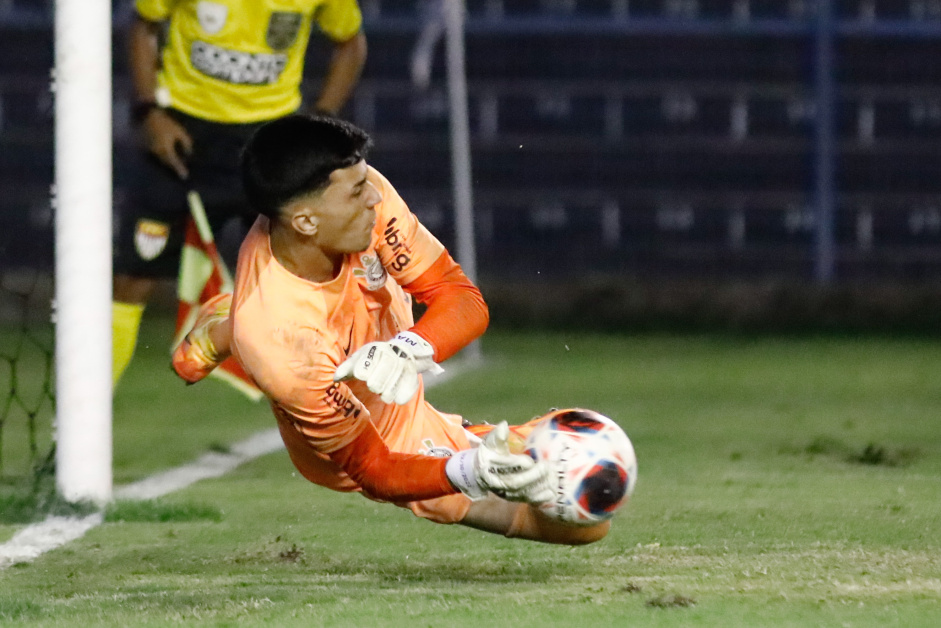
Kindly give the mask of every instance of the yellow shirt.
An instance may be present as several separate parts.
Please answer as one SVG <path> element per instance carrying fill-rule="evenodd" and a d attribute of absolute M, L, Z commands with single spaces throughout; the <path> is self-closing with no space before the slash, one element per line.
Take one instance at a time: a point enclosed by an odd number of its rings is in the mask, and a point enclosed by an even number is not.
<path fill-rule="evenodd" d="M 312 27 L 315 22 L 322 33 L 333 41 L 346 41 L 358 34 L 363 18 L 356 0 L 136 0 L 136 8 L 141 17 L 153 22 L 169 21 L 166 44 L 162 54 L 162 67 L 158 75 L 157 103 L 175 108 L 195 117 L 223 123 L 247 123 L 273 119 L 293 112 L 300 106 L 302 98 L 300 88 L 306 51 Z"/>

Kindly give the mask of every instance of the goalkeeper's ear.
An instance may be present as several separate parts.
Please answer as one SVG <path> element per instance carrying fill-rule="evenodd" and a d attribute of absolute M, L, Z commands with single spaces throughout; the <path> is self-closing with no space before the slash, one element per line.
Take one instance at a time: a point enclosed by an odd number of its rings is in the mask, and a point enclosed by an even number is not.
<path fill-rule="evenodd" d="M 288 205 L 284 210 L 290 217 L 290 224 L 295 231 L 304 236 L 312 238 L 317 235 L 319 228 L 319 219 L 315 210 L 304 198 Z"/>

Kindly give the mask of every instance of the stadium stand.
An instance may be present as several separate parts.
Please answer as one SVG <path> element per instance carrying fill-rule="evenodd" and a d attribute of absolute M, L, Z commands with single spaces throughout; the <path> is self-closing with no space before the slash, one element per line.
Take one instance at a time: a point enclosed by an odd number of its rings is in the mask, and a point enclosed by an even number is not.
<path fill-rule="evenodd" d="M 815 144 L 814 3 L 797 0 L 469 0 L 466 43 L 478 243 L 482 273 L 658 272 L 680 274 L 811 276 L 817 215 L 814 209 Z M 834 168 L 837 279 L 892 277 L 920 279 L 941 267 L 941 46 L 941 4 L 936 0 L 844 0 L 836 3 L 834 77 L 836 89 Z M 411 85 L 410 55 L 429 4 L 420 0 L 362 0 L 371 57 L 348 114 L 377 137 L 372 163 L 389 176 L 425 221 L 449 242 L 452 223 L 447 99 L 442 53 L 435 60 L 432 85 L 425 91 Z M 31 257 L 38 264 L 51 265 L 51 215 L 47 192 L 52 179 L 52 119 L 48 79 L 52 58 L 51 2 L 16 0 L 0 3 L 0 37 L 9 53 L 0 57 L 0 267 Z M 127 118 L 122 28 L 129 6 L 115 2 L 115 138 L 118 163 L 132 140 Z M 315 42 L 310 55 L 327 54 Z"/>

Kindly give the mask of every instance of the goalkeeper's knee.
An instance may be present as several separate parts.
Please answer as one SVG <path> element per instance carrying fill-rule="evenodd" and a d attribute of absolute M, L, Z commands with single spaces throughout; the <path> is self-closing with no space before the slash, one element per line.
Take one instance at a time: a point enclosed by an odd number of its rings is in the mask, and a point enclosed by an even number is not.
<path fill-rule="evenodd" d="M 212 298 L 201 306 L 193 328 L 175 350 L 172 359 L 172 366 L 177 375 L 190 384 L 198 382 L 205 377 L 228 356 L 228 347 L 217 347 L 211 336 L 211 331 L 218 325 L 227 321 L 230 311 L 232 294 L 222 294 Z"/>

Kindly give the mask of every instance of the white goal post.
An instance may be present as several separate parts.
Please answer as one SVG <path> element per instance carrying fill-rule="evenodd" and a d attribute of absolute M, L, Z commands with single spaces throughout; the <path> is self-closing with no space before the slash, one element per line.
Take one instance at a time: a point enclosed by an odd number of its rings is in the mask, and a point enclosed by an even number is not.
<path fill-rule="evenodd" d="M 456 250 L 457 260 L 471 281 L 477 281 L 476 254 L 474 223 L 471 153 L 465 59 L 464 24 L 465 0 L 442 0 L 446 38 L 446 59 L 450 122 L 450 135 Z M 481 359 L 483 353 L 478 340 L 464 350 L 465 356 L 472 361 Z"/>
<path fill-rule="evenodd" d="M 56 485 L 61 496 L 71 502 L 91 501 L 102 505 L 112 497 L 112 380 L 111 277 L 112 137 L 111 0 L 55 0 L 55 66 L 52 85 L 55 93 L 55 184 L 53 192 L 55 223 L 55 255 Z"/>

